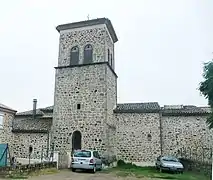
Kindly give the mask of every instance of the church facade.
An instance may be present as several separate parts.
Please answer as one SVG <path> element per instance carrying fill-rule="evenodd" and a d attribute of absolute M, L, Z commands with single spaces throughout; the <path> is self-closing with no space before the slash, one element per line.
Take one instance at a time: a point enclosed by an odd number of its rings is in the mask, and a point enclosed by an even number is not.
<path fill-rule="evenodd" d="M 165 154 L 178 154 L 184 146 L 196 151 L 205 148 L 211 148 L 211 142 L 212 134 L 206 124 L 206 119 L 210 111 L 208 107 L 184 106 L 168 106 L 160 107 L 157 102 L 137 103 L 131 103 L 117 104 L 117 75 L 115 71 L 114 46 L 118 40 L 115 32 L 110 20 L 105 18 L 91 20 L 61 25 L 56 28 L 60 35 L 59 42 L 59 49 L 58 64 L 55 75 L 55 84 L 54 105 L 49 107 L 23 112 L 10 111 L 11 117 L 6 121 L 8 125 L 3 126 L 1 141 L 9 143 L 10 148 L 15 157 L 28 158 L 28 146 L 33 145 L 33 152 L 32 157 L 36 158 L 40 158 L 42 149 L 54 146 L 55 151 L 59 152 L 59 166 L 63 168 L 67 167 L 68 157 L 73 149 L 98 149 L 102 155 L 109 158 L 114 156 L 118 159 L 139 163 L 153 163 L 158 155 Z"/>

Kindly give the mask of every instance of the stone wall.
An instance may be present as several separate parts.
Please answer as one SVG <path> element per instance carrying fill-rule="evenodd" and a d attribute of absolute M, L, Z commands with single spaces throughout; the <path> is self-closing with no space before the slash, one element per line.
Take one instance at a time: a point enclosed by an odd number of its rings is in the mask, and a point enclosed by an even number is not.
<path fill-rule="evenodd" d="M 158 113 L 115 113 L 116 123 L 116 127 L 117 133 L 116 131 L 117 145 L 117 158 L 120 159 L 133 162 L 147 162 L 147 163 L 151 162 L 153 163 L 160 154 L 160 127 L 160 114 Z"/>
<path fill-rule="evenodd" d="M 115 119 L 113 115 L 113 111 L 116 106 L 117 102 L 117 77 L 110 68 L 106 68 L 106 81 L 107 97 L 106 102 L 107 100 L 107 112 L 106 117 L 107 115 L 105 127 L 108 143 L 108 150 L 107 150 L 110 155 L 116 155 L 116 147 L 115 149 L 116 143 L 116 124 Z"/>
<path fill-rule="evenodd" d="M 97 65 L 102 67 L 97 68 L 95 72 L 92 71 L 92 67 L 82 67 L 82 71 L 88 75 L 86 77 L 82 76 L 78 78 L 78 82 L 84 82 L 82 78 L 88 78 L 88 83 L 79 83 L 76 88 L 73 83 L 67 85 L 75 89 L 70 89 L 65 87 L 59 97 L 64 99 L 58 99 L 60 106 L 56 112 L 58 116 L 56 120 L 55 132 L 52 137 L 58 151 L 62 146 L 65 151 L 70 151 L 72 146 L 71 142 L 72 134 L 75 130 L 79 130 L 82 134 L 82 148 L 98 149 L 102 155 L 117 155 L 117 159 L 121 159 L 134 162 L 153 162 L 160 153 L 160 117 L 162 125 L 162 146 L 163 154 L 175 154 L 181 157 L 181 153 L 187 153 L 182 156 L 193 159 L 204 158 L 203 160 L 208 160 L 210 155 L 206 154 L 211 151 L 203 151 L 203 148 L 211 148 L 212 131 L 209 130 L 206 123 L 206 116 L 176 116 L 163 116 L 159 113 L 112 113 L 116 96 L 116 88 L 115 84 L 116 78 L 107 64 Z M 29 145 L 33 146 L 32 158 L 41 158 L 42 148 L 47 147 L 48 136 L 47 133 L 36 133 L 32 130 L 48 130 L 52 123 L 52 119 L 38 119 L 34 121 L 31 119 L 15 118 L 13 123 L 14 114 L 6 112 L 4 115 L 4 127 L 0 134 L 1 143 L 8 143 L 11 155 L 21 158 L 28 158 L 28 151 Z M 33 132 L 21 132 L 12 133 L 12 127 L 16 127 L 17 130 L 30 130 Z M 63 74 L 64 77 L 73 77 L 70 71 L 65 71 L 67 75 Z M 66 100 L 69 96 L 69 92 L 74 94 L 68 103 Z M 79 101 L 83 109 L 77 110 L 76 106 Z M 91 78 L 96 78 L 96 84 L 91 83 Z M 82 72 L 78 68 L 72 71 L 78 71 L 79 77 Z M 182 152 L 183 147 L 187 152 Z M 100 71 L 107 72 L 105 75 Z"/>
<path fill-rule="evenodd" d="M 22 179 L 27 179 L 27 176 L 25 175 L 30 175 L 31 173 L 35 173 L 37 170 L 37 172 L 42 170 L 45 169 L 51 168 L 56 169 L 57 167 L 57 162 L 46 162 L 44 163 L 39 163 L 23 165 L 16 165 L 14 168 L 13 166 L 7 167 L 9 166 L 4 167 L 0 167 L 0 173 L 1 177 L 5 178 L 6 179 L 20 179 L 22 175 L 23 176 Z"/>
<path fill-rule="evenodd" d="M 191 150 L 192 157 L 194 153 L 195 154 L 199 156 L 199 154 L 203 152 L 203 148 L 207 149 L 211 148 L 212 135 L 212 131 L 209 130 L 206 123 L 206 116 L 162 116 L 162 128 L 163 150 L 163 154 L 180 154 L 182 148 L 185 148 L 188 154 Z"/>
<path fill-rule="evenodd" d="M 75 46 L 78 46 L 79 50 L 79 64 L 83 64 L 84 51 L 84 47 L 88 44 L 91 44 L 93 48 L 93 62 L 102 62 L 107 61 L 108 57 L 107 56 L 107 49 L 109 48 L 112 53 L 114 52 L 114 46 L 110 37 L 107 29 L 105 24 L 101 24 L 103 25 L 97 25 L 88 27 L 78 28 L 74 29 L 64 30 L 60 32 L 60 36 L 59 55 L 58 66 L 69 66 L 70 64 L 70 58 L 71 48 Z"/>
<path fill-rule="evenodd" d="M 39 159 L 41 158 L 42 150 L 46 152 L 48 137 L 47 133 L 13 133 L 13 140 L 12 144 L 13 148 L 13 154 L 15 157 L 22 158 L 29 158 L 29 146 L 32 145 L 33 149 L 33 151 L 30 158 Z"/>
<path fill-rule="evenodd" d="M 29 156 L 29 148 L 30 144 L 33 148 L 33 151 L 31 157 L 34 158 L 41 158 L 42 150 L 46 151 L 46 150 L 48 143 L 47 143 L 49 138 L 48 136 L 48 132 L 51 128 L 52 123 L 52 119 L 44 119 L 38 118 L 34 120 L 30 117 L 22 117 L 16 116 L 12 124 L 13 128 L 13 132 L 11 135 L 10 139 L 12 138 L 11 146 L 13 147 L 13 152 L 12 152 L 15 157 L 24 158 L 28 158 Z"/>
<path fill-rule="evenodd" d="M 10 148 L 12 149 L 12 145 L 13 139 L 11 138 L 12 136 L 12 124 L 14 117 L 14 113 L 7 112 L 3 112 L 4 116 L 3 121 L 3 129 L 0 130 L 0 143 L 8 143 Z"/>
<path fill-rule="evenodd" d="M 106 57 L 106 61 L 108 61 L 110 65 L 113 69 L 114 71 L 115 67 L 115 63 L 114 52 L 114 45 L 113 41 L 110 36 L 108 30 L 106 29 L 105 37 L 106 41 L 105 49 L 106 53 L 105 51 Z M 109 53 L 108 51 L 109 49 Z"/>
<path fill-rule="evenodd" d="M 55 123 L 55 130 L 52 139 L 56 146 L 57 151 L 63 146 L 64 151 L 70 151 L 72 147 L 71 141 L 72 137 L 72 133 L 76 130 L 80 130 L 82 134 L 82 148 L 98 149 L 104 155 L 118 155 L 116 158 L 134 162 L 153 162 L 160 153 L 161 146 L 160 135 L 160 118 L 162 125 L 162 146 L 163 154 L 176 154 L 180 156 L 183 147 L 188 150 L 186 153 L 196 154 L 196 157 L 202 157 L 198 154 L 203 152 L 203 148 L 210 148 L 212 132 L 208 128 L 206 124 L 206 116 L 163 116 L 159 113 L 116 113 L 112 114 L 116 88 L 113 84 L 116 80 L 114 73 L 110 74 L 110 70 L 108 66 L 101 65 L 103 71 L 107 68 L 107 76 L 101 76 L 102 73 L 96 76 L 91 76 L 97 79 L 97 84 L 92 84 L 88 79 L 88 85 L 80 86 L 79 92 L 72 97 L 75 101 L 75 106 L 70 106 L 64 99 L 59 102 L 60 106 L 56 111 L 58 116 Z M 11 129 L 10 124 L 13 117 L 8 113 L 4 131 L 5 142 L 10 142 L 10 147 L 14 148 L 14 155 L 18 157 L 27 158 L 29 145 L 33 145 L 34 149 L 32 156 L 34 158 L 40 158 L 42 147 L 46 147 L 48 137 L 46 133 L 11 133 Z M 42 120 L 38 122 L 37 129 L 46 129 L 49 125 L 51 121 Z M 36 129 L 36 123 L 30 120 L 25 120 L 29 126 L 22 126 L 26 129 Z M 81 109 L 77 111 L 76 106 L 78 99 L 81 104 Z M 67 92 L 62 94 L 69 95 L 69 88 L 64 87 Z M 84 67 L 84 71 L 90 71 L 88 67 Z M 101 77 L 101 80 L 108 82 L 103 84 L 98 77 Z M 101 89 L 107 92 L 105 95 L 102 94 Z M 90 75 L 85 76 L 90 80 Z M 70 84 L 70 87 L 74 87 L 73 84 Z M 87 93 L 88 89 L 92 93 Z M 62 99 L 63 95 L 58 96 Z M 16 119 L 15 121 L 24 122 Z M 108 86 L 112 88 L 107 90 Z M 87 98 L 84 93 L 88 94 Z M 204 156 L 209 157 L 206 153 Z M 70 103 L 74 102 L 70 99 Z M 65 104 L 62 106 L 60 102 Z M 64 107 L 63 110 L 59 108 Z M 77 68 L 80 74 L 79 68 Z"/>
<path fill-rule="evenodd" d="M 52 139 L 56 146 L 56 150 L 60 150 L 59 158 L 61 162 L 65 161 L 66 152 L 71 151 L 72 149 L 72 136 L 74 131 L 80 131 L 82 137 L 81 146 L 83 148 L 96 149 L 102 154 L 110 149 L 113 151 L 113 142 L 109 142 L 112 139 L 113 133 L 109 135 L 108 131 L 112 131 L 108 122 L 113 123 L 113 108 L 116 103 L 116 77 L 111 68 L 110 67 L 114 68 L 114 53 L 114 44 L 108 31 L 107 25 L 103 23 L 84 27 L 70 28 L 60 30 L 60 39 L 59 50 L 58 67 L 56 68 L 55 87 L 55 100 L 53 116 Z M 78 47 L 79 53 L 79 59 L 78 63 L 74 62 L 74 65 L 82 65 L 77 67 L 67 67 L 71 65 L 71 49 L 74 47 Z M 84 62 L 84 47 L 89 44 L 92 46 L 92 58 L 90 63 Z M 108 61 L 109 64 L 103 63 Z"/>
<path fill-rule="evenodd" d="M 57 69 L 56 74 L 55 101 L 54 112 L 53 116 L 52 139 L 56 146 L 56 150 L 65 151 L 71 151 L 72 147 L 71 140 L 72 142 L 72 133 L 77 130 L 81 132 L 82 136 L 82 148 L 97 149 L 102 153 L 106 152 L 107 140 L 105 125 L 107 121 L 107 113 L 108 109 L 107 102 L 107 77 L 106 72 L 109 67 L 107 64 L 95 64 L 97 65 L 92 65 L 77 67 Z M 115 96 L 115 92 L 108 96 Z M 80 109 L 77 108 L 79 103 Z M 108 110 L 112 112 L 112 108 Z"/>
<path fill-rule="evenodd" d="M 37 119 L 34 123 L 32 119 L 28 118 L 15 118 L 15 113 L 11 113 L 7 111 L 8 112 L 4 112 L 4 120 L 3 129 L 1 130 L 0 137 L 0 142 L 3 143 L 8 143 L 9 147 L 10 155 L 13 156 L 21 158 L 28 158 L 29 153 L 28 155 L 29 146 L 32 145 L 33 149 L 32 158 L 40 158 L 41 156 L 42 147 L 46 147 L 47 145 L 47 141 L 48 137 L 47 133 L 34 133 L 33 130 L 46 130 L 50 129 L 51 124 L 52 120 L 50 119 Z M 19 132 L 14 133 L 13 130 L 18 130 Z M 27 133 L 23 131 L 28 130 L 30 131 Z"/>

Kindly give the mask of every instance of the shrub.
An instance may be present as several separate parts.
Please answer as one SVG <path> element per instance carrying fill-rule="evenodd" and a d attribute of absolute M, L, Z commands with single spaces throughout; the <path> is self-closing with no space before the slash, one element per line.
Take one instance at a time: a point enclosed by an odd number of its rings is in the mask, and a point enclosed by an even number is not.
<path fill-rule="evenodd" d="M 123 166 L 127 164 L 122 160 L 118 160 L 117 165 L 118 167 L 122 167 Z"/>
<path fill-rule="evenodd" d="M 136 165 L 131 163 L 127 163 L 122 160 L 118 160 L 117 163 L 117 167 L 128 169 L 138 168 L 137 167 Z"/>
<path fill-rule="evenodd" d="M 108 166 L 112 163 L 116 161 L 116 156 L 114 155 L 111 156 L 107 155 L 108 156 L 103 156 L 102 159 L 102 163 Z"/>

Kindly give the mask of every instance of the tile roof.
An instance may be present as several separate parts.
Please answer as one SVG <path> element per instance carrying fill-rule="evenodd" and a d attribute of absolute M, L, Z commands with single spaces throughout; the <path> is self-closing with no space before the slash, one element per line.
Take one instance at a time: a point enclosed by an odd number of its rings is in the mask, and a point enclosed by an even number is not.
<path fill-rule="evenodd" d="M 31 111 L 26 111 L 17 113 L 16 116 L 26 116 L 33 115 L 33 110 L 29 110 Z M 43 115 L 44 113 L 39 109 L 36 110 L 36 115 Z"/>
<path fill-rule="evenodd" d="M 49 112 L 53 111 L 53 107 L 55 106 L 47 106 L 49 107 L 41 108 L 42 111 L 51 111 Z"/>
<path fill-rule="evenodd" d="M 158 103 L 156 102 L 148 102 L 144 103 L 129 103 L 117 104 L 117 106 L 114 110 L 115 113 L 151 113 L 158 112 L 160 111 L 160 107 Z"/>
<path fill-rule="evenodd" d="M 5 105 L 0 103 L 0 108 L 12 111 L 16 112 L 17 111 Z"/>
<path fill-rule="evenodd" d="M 181 115 L 185 116 L 196 115 L 206 115 L 210 113 L 210 112 L 209 108 L 199 107 L 191 105 L 183 105 L 179 106 L 164 106 L 161 110 L 163 116 L 176 116 Z"/>
<path fill-rule="evenodd" d="M 47 111 L 48 112 L 51 112 L 52 114 L 53 110 L 53 106 L 49 106 L 45 108 L 40 108 L 36 110 L 36 115 L 41 116 L 45 115 Z M 15 115 L 17 116 L 29 116 L 33 115 L 33 110 L 29 110 L 31 111 L 20 112 Z"/>
<path fill-rule="evenodd" d="M 208 107 L 199 107 L 191 105 L 165 105 L 165 106 L 161 108 L 157 102 L 147 102 L 143 103 L 127 103 L 117 104 L 116 108 L 114 109 L 114 113 L 154 113 L 161 112 L 163 116 L 176 116 L 183 115 L 181 116 L 201 115 L 206 115 L 210 113 L 211 111 L 212 110 Z M 36 114 L 36 115 L 45 117 L 50 118 L 52 117 L 53 109 L 54 106 L 47 106 L 49 107 L 41 108 L 37 109 Z M 20 112 L 15 115 L 17 116 L 32 116 L 33 114 L 33 110 L 29 110 L 31 111 Z M 1 103 L 0 105 L 1 107 Z"/>

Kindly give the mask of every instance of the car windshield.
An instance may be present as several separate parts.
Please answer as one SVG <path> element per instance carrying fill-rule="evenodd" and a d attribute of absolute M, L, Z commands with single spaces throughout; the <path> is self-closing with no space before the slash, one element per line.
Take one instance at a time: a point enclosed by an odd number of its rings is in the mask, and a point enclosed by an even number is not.
<path fill-rule="evenodd" d="M 162 160 L 165 161 L 180 162 L 179 161 L 177 158 L 171 156 L 166 156 L 162 157 Z"/>
<path fill-rule="evenodd" d="M 91 157 L 91 152 L 89 151 L 78 151 L 74 152 L 74 157 Z"/>

